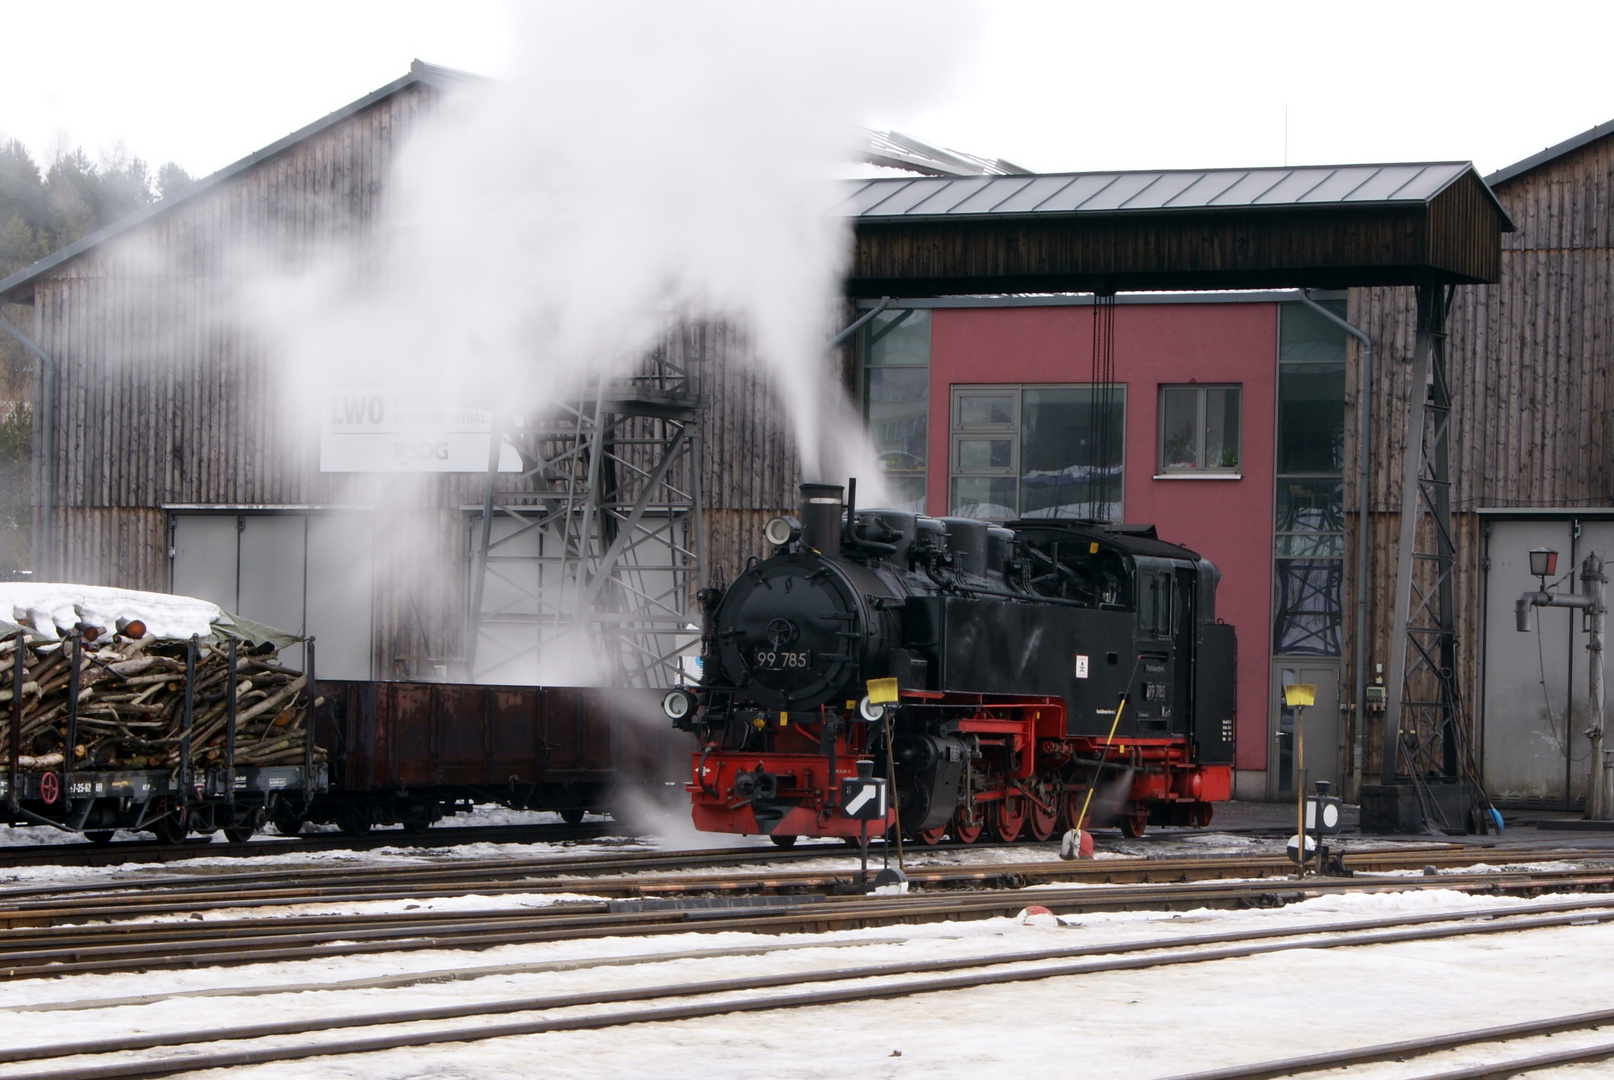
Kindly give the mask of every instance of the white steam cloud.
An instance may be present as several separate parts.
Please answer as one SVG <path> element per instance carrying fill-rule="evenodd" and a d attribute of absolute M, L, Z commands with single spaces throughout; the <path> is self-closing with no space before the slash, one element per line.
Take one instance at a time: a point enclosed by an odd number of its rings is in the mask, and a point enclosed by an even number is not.
<path fill-rule="evenodd" d="M 836 329 L 837 300 L 850 246 L 847 223 L 826 213 L 843 194 L 832 179 L 853 156 L 859 124 L 912 113 L 938 97 L 966 63 L 976 12 L 961 4 L 610 3 L 522 5 L 514 14 L 513 71 L 451 96 L 403 145 L 372 244 L 316 265 L 271 303 L 285 347 L 309 398 L 338 386 L 404 387 L 519 413 L 573 395 L 585 374 L 622 374 L 681 316 L 728 318 L 746 328 L 784 403 L 808 479 L 845 474 L 848 446 L 862 447 L 865 483 L 878 478 L 858 424 L 839 426 L 822 346 Z"/>

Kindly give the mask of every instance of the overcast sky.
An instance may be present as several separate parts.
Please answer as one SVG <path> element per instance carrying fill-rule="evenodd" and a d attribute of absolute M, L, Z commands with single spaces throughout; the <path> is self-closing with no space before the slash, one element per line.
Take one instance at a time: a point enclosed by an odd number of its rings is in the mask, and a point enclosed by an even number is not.
<path fill-rule="evenodd" d="M 1605 55 L 1614 34 L 1614 3 L 1202 3 L 1096 4 L 985 0 L 975 22 L 958 28 L 973 59 L 952 63 L 950 89 L 927 106 L 901 115 L 869 115 L 865 122 L 978 154 L 1005 157 L 1038 171 L 1471 159 L 1486 173 L 1614 117 L 1614 90 Z M 508 12 L 492 0 L 369 0 L 101 3 L 84 0 L 0 0 L 5 62 L 0 63 L 0 135 L 22 139 L 43 162 L 63 139 L 98 156 L 119 140 L 154 166 L 169 159 L 200 176 L 234 161 L 405 73 L 411 58 L 496 75 L 509 67 Z M 602 62 L 610 62 L 610 41 L 600 41 Z"/>

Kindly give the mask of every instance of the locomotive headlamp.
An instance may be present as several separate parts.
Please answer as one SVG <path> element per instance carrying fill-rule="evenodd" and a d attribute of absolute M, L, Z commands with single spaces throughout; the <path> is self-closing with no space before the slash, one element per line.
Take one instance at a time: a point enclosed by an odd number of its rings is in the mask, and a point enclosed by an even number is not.
<path fill-rule="evenodd" d="M 775 546 L 785 546 L 799 538 L 802 526 L 799 521 L 789 517 L 776 517 L 769 520 L 764 527 L 764 536 L 769 543 Z"/>
<path fill-rule="evenodd" d="M 871 701 L 870 697 L 866 695 L 858 702 L 857 712 L 860 719 L 870 723 L 878 722 L 885 716 L 886 705 Z"/>
<path fill-rule="evenodd" d="M 673 689 L 664 696 L 662 703 L 662 709 L 669 718 L 675 721 L 682 719 L 690 713 L 695 705 L 692 697 L 687 691 L 680 689 Z"/>

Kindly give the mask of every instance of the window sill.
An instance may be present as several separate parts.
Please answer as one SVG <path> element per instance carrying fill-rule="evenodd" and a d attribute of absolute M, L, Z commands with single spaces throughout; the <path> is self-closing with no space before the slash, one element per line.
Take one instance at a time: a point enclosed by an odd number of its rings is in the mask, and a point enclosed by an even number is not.
<path fill-rule="evenodd" d="M 1242 479 L 1242 474 L 1237 472 L 1178 472 L 1172 473 L 1154 474 L 1153 480 L 1207 480 L 1236 481 Z"/>

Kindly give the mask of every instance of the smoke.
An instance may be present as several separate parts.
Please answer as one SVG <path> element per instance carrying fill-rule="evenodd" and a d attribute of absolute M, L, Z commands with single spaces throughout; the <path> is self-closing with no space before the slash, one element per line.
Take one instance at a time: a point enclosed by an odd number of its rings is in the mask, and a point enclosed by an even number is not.
<path fill-rule="evenodd" d="M 850 240 L 847 223 L 829 212 L 842 193 L 832 178 L 852 159 L 860 123 L 910 112 L 935 99 L 962 65 L 974 12 L 958 4 L 760 4 L 707 2 L 544 4 L 516 8 L 511 71 L 448 96 L 400 149 L 375 231 L 366 243 L 336 253 L 274 290 L 285 346 L 310 395 L 338 386 L 402 387 L 520 412 L 573 396 L 586 376 L 622 376 L 681 317 L 719 318 L 744 327 L 786 410 L 807 478 L 878 474 L 856 418 L 835 411 L 824 344 L 833 333 Z"/>

